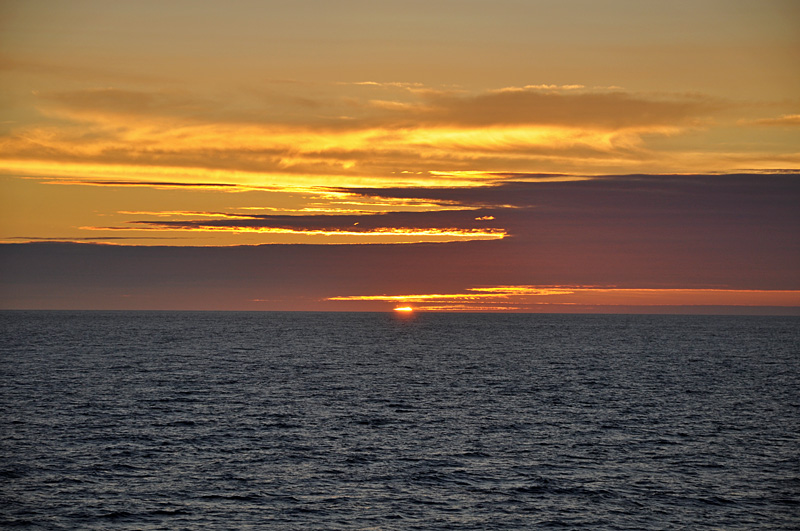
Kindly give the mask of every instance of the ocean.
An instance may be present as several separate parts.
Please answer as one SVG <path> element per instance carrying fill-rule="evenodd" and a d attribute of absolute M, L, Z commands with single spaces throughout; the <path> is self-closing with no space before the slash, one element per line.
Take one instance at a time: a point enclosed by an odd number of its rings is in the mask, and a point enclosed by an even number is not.
<path fill-rule="evenodd" d="M 800 318 L 796 317 L 383 313 L 67 312 L 8 311 L 0 313 L 0 527 L 7 529 L 425 529 L 800 529 Z"/>

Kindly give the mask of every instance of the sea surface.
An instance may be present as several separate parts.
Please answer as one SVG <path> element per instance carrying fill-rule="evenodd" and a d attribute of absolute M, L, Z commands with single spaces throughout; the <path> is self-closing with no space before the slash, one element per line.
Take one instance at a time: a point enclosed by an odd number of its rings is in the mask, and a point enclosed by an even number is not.
<path fill-rule="evenodd" d="M 478 529 L 800 529 L 800 317 L 455 314 L 127 312 L 0 312 L 0 527 L 4 529 Z"/>

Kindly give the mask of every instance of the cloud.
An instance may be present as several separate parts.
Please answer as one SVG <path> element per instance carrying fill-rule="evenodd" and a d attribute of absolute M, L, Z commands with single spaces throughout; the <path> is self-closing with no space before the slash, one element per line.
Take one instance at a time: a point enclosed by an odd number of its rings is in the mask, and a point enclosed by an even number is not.
<path fill-rule="evenodd" d="M 140 117 L 144 115 L 163 118 L 181 117 L 202 122 L 212 120 L 221 124 L 272 126 L 327 127 L 328 131 L 338 129 L 399 129 L 422 126 L 462 127 L 489 126 L 554 126 L 611 129 L 656 126 L 679 126 L 705 119 L 731 105 L 720 100 L 697 94 L 650 95 L 604 90 L 586 90 L 580 85 L 531 85 L 524 87 L 510 87 L 473 94 L 457 91 L 424 89 L 418 84 L 364 82 L 365 86 L 415 88 L 411 93 L 404 92 L 402 100 L 333 94 L 322 100 L 270 91 L 250 102 L 240 94 L 237 106 L 229 99 L 202 97 L 183 91 L 144 91 L 113 88 L 96 88 L 72 91 L 36 93 L 42 111 L 58 116 L 100 120 L 114 116 Z M 274 100 L 282 105 L 292 101 L 299 107 L 313 107 L 313 113 L 297 110 L 296 119 L 290 120 L 270 103 Z M 343 121 L 339 118 L 346 108 L 359 114 Z"/>
<path fill-rule="evenodd" d="M 21 240 L 27 242 L 56 242 L 67 243 L 90 242 L 96 242 L 103 243 L 109 240 L 136 240 L 143 239 L 143 237 L 137 236 L 133 237 L 123 236 L 80 237 L 32 237 L 17 236 L 8 238 L 10 240 Z M 165 240 L 180 239 L 180 236 L 153 236 L 149 237 L 144 237 L 144 239 Z"/>
<path fill-rule="evenodd" d="M 795 173 L 714 175 L 611 175 L 577 179 L 512 173 L 499 175 L 492 185 L 477 187 L 316 188 L 303 191 L 304 199 L 292 199 L 281 207 L 261 203 L 258 193 L 251 193 L 235 207 L 218 206 L 200 210 L 125 208 L 76 226 L 109 233 L 182 234 L 191 231 L 197 236 L 216 238 L 228 245 L 275 242 L 278 235 L 296 236 L 293 243 L 308 243 L 318 236 L 335 235 L 346 239 L 329 238 L 328 243 L 388 241 L 388 236 L 397 235 L 407 244 L 413 235 L 426 237 L 425 241 L 452 241 L 456 239 L 501 238 L 513 249 L 502 259 L 513 265 L 536 253 L 537 260 L 565 260 L 565 267 L 582 255 L 592 257 L 595 269 L 604 269 L 614 280 L 623 277 L 631 265 L 651 262 L 648 266 L 670 277 L 698 257 L 704 257 L 704 267 L 727 269 L 763 261 L 788 264 L 799 251 L 795 238 L 800 225 L 795 206 L 800 197 L 800 181 Z M 744 245 L 752 255 L 744 258 L 739 249 Z"/>
<path fill-rule="evenodd" d="M 329 297 L 327 301 L 368 302 L 376 301 L 407 305 L 416 310 L 468 312 L 489 311 L 530 311 L 537 307 L 559 308 L 565 306 L 598 307 L 707 306 L 775 306 L 800 307 L 800 290 L 755 290 L 663 288 L 626 288 L 591 286 L 568 286 L 522 285 L 511 286 L 471 287 L 459 293 L 438 293 L 387 295 L 344 295 Z"/>
<path fill-rule="evenodd" d="M 800 114 L 788 114 L 775 118 L 771 118 L 755 120 L 752 123 L 756 125 L 775 126 L 786 127 L 795 127 L 800 126 Z"/>
<path fill-rule="evenodd" d="M 612 129 L 655 126 L 677 126 L 695 123 L 698 119 L 705 118 L 726 107 L 722 102 L 706 96 L 694 95 L 674 95 L 670 97 L 648 97 L 621 92 L 591 92 L 566 93 L 524 89 L 484 93 L 473 96 L 463 96 L 439 94 L 426 96 L 429 108 L 425 121 L 466 126 L 515 125 L 521 124 Z"/>
<path fill-rule="evenodd" d="M 692 141 L 691 148 L 672 148 L 671 138 L 690 133 L 697 137 L 734 104 L 697 94 L 649 94 L 570 87 L 531 86 L 472 93 L 399 84 L 369 85 L 336 85 L 302 86 L 297 93 L 246 91 L 234 96 L 106 88 L 40 93 L 36 100 L 42 117 L 36 122 L 11 124 L 10 133 L 0 137 L 0 171 L 8 175 L 43 176 L 75 180 L 112 181 L 202 182 L 290 188 L 299 186 L 360 187 L 478 186 L 504 179 L 502 175 L 538 173 L 588 175 L 640 172 L 734 170 L 743 167 L 766 168 L 790 167 L 799 163 L 797 153 L 757 152 L 757 146 L 737 151 L 721 151 L 719 145 Z"/>
<path fill-rule="evenodd" d="M 73 185 L 98 186 L 109 186 L 124 187 L 128 186 L 162 188 L 202 188 L 213 189 L 217 188 L 230 189 L 243 188 L 235 184 L 225 183 L 202 183 L 180 182 L 156 181 L 111 181 L 75 180 L 59 179 L 61 180 L 48 181 L 48 184 Z"/>
<path fill-rule="evenodd" d="M 333 215 L 329 214 L 311 215 L 289 215 L 225 213 L 225 217 L 235 219 L 208 219 L 189 221 L 175 221 L 174 225 L 230 227 L 270 227 L 323 230 L 349 229 L 356 226 L 359 231 L 373 230 L 387 227 L 418 228 L 430 229 L 439 227 L 486 228 L 486 223 L 476 224 L 475 213 L 481 211 L 439 211 L 435 212 L 392 212 L 363 215 Z M 142 224 L 159 223 L 174 223 L 166 222 L 135 221 Z"/>
<path fill-rule="evenodd" d="M 336 237 L 335 241 L 308 240 L 307 243 L 339 245 L 344 244 L 413 244 L 425 242 L 432 243 L 444 243 L 462 241 L 497 240 L 504 238 L 507 234 L 501 229 L 488 229 L 430 228 L 426 229 L 386 227 L 365 230 L 358 228 L 307 229 L 286 227 L 239 225 L 234 226 L 226 225 L 166 222 L 141 223 L 141 228 L 113 227 L 81 227 L 86 230 L 110 231 L 114 230 L 169 231 L 184 231 L 208 233 L 232 233 L 239 234 L 252 233 L 268 236 L 319 237 Z"/>
<path fill-rule="evenodd" d="M 610 288 L 629 298 L 638 290 L 797 291 L 797 255 L 790 261 L 781 241 L 771 242 L 763 236 L 773 225 L 757 219 L 747 220 L 759 224 L 761 246 L 757 248 L 749 234 L 740 240 L 736 253 L 717 255 L 724 249 L 711 245 L 711 252 L 694 257 L 691 240 L 682 247 L 642 247 L 636 254 L 618 246 L 594 247 L 579 255 L 569 253 L 574 241 L 542 243 L 536 248 L 526 250 L 511 239 L 440 244 L 382 245 L 273 245 L 226 247 L 140 247 L 58 243 L 0 244 L 0 299 L 5 307 L 16 308 L 326 310 L 391 310 L 398 301 L 324 300 L 333 297 L 443 294 L 452 295 L 489 293 L 468 288 L 525 286 L 542 289 Z M 511 299 L 483 297 L 469 304 L 450 299 L 439 309 L 452 312 L 457 304 L 472 311 L 498 309 L 507 310 L 518 305 Z M 756 312 L 755 307 L 729 307 L 669 306 L 674 312 Z M 532 305 L 519 308 L 523 311 L 592 311 L 590 304 Z M 657 307 L 612 306 L 604 311 L 663 311 Z M 626 239 L 626 234 L 605 234 L 603 244 Z M 541 295 L 542 302 L 554 302 L 555 295 Z M 137 297 L 123 300 L 119 296 L 132 293 Z M 433 310 L 434 302 L 425 302 Z M 255 299 L 267 302 L 251 303 Z"/>
<path fill-rule="evenodd" d="M 560 91 L 579 90 L 587 88 L 583 85 L 578 84 L 566 85 L 544 84 L 540 84 L 536 85 L 528 85 L 521 87 L 510 86 L 490 91 L 491 92 L 522 92 L 534 90 L 555 91 Z"/>
<path fill-rule="evenodd" d="M 365 81 L 358 82 L 338 83 L 344 85 L 348 85 L 372 87 L 389 88 L 395 88 L 411 90 L 418 90 L 425 89 L 424 84 L 417 82 L 387 82 Z"/>
<path fill-rule="evenodd" d="M 508 231 L 507 245 L 519 249 L 507 259 L 515 261 L 523 255 L 537 254 L 538 259 L 571 268 L 574 260 L 586 260 L 596 268 L 605 268 L 613 278 L 624 278 L 633 263 L 659 270 L 668 277 L 686 269 L 688 263 L 720 273 L 733 267 L 769 267 L 782 263 L 786 273 L 800 261 L 796 233 L 800 228 L 796 205 L 800 198 L 800 178 L 795 174 L 672 175 L 633 175 L 602 176 L 578 181 L 535 182 L 513 181 L 480 188 L 444 189 L 397 188 L 351 190 L 368 195 L 439 200 L 444 198 L 483 209 L 472 213 L 475 217 L 495 216 L 492 225 Z M 726 255 L 729 262 L 719 262 Z"/>
<path fill-rule="evenodd" d="M 391 212 L 381 215 L 279 215 L 248 209 L 149 212 L 132 210 L 108 223 L 111 230 L 82 233 L 108 245 L 37 243 L 0 245 L 0 290 L 4 304 L 15 307 L 114 307 L 120 293 L 137 293 L 139 307 L 158 308 L 390 310 L 399 300 L 323 300 L 336 297 L 417 297 L 428 310 L 590 311 L 606 304 L 605 311 L 643 311 L 641 304 L 669 305 L 670 311 L 699 311 L 700 306 L 676 306 L 688 304 L 792 304 L 798 290 L 800 180 L 796 173 L 719 175 L 612 175 L 574 181 L 511 181 L 478 188 L 393 188 L 354 190 L 336 197 L 341 201 L 368 202 L 376 195 L 406 201 L 410 198 L 484 208 L 439 212 Z M 207 243 L 234 247 L 167 247 L 162 245 L 198 242 L 212 231 L 220 231 L 221 239 Z M 180 240 L 139 241 L 137 246 L 106 237 L 184 237 Z M 254 245 L 277 240 L 316 245 Z M 251 306 L 252 299 L 276 300 Z M 781 290 L 795 294 L 754 293 Z M 407 245 L 366 245 L 394 242 Z M 428 299 L 421 295 L 447 295 Z M 67 236 L 55 231 L 49 236 Z"/>
<path fill-rule="evenodd" d="M 48 84 L 52 83 L 52 78 L 60 79 L 69 83 L 74 83 L 76 79 L 84 82 L 91 80 L 96 82 L 115 83 L 130 83 L 138 85 L 145 83 L 163 83 L 175 80 L 163 76 L 153 75 L 152 73 L 134 72 L 125 68 L 104 67 L 100 66 L 70 64 L 41 57 L 19 55 L 15 57 L 8 55 L 0 54 L 0 71 L 6 71 L 15 74 L 30 74 L 49 78 Z"/>
<path fill-rule="evenodd" d="M 43 93 L 39 94 L 42 100 L 56 104 L 58 111 L 65 113 L 76 113 L 87 112 L 118 115 L 133 114 L 137 115 L 146 114 L 162 115 L 185 114 L 206 110 L 210 110 L 212 103 L 183 92 L 149 91 L 137 91 L 112 88 L 97 88 L 74 91 Z"/>
<path fill-rule="evenodd" d="M 461 241 L 504 238 L 507 234 L 502 228 L 487 223 L 488 219 L 475 219 L 473 214 L 465 214 L 459 211 L 439 211 L 435 212 L 392 212 L 377 214 L 373 213 L 356 215 L 306 214 L 285 215 L 230 213 L 203 213 L 175 212 L 155 213 L 159 217 L 193 217 L 197 219 L 183 219 L 131 220 L 122 225 L 102 227 L 82 227 L 87 230 L 159 231 L 178 232 L 185 231 L 278 234 L 293 234 L 301 236 L 345 236 L 357 239 L 367 237 L 379 242 L 382 237 L 386 237 L 387 243 L 413 243 L 419 241 Z"/>
<path fill-rule="evenodd" d="M 119 166 L 119 174 L 127 168 L 134 174 L 153 168 L 173 169 L 196 181 L 199 172 L 228 173 L 225 181 L 256 180 L 266 184 L 278 184 L 288 176 L 305 176 L 330 185 L 333 179 L 352 186 L 357 179 L 409 185 L 422 182 L 450 184 L 441 176 L 465 177 L 464 171 L 483 171 L 484 178 L 492 179 L 492 172 L 513 172 L 538 167 L 547 172 L 557 167 L 592 173 L 604 168 L 643 165 L 661 158 L 647 146 L 648 135 L 676 135 L 703 122 L 726 105 L 714 99 L 694 95 L 649 96 L 615 91 L 593 91 L 564 86 L 552 91 L 533 86 L 474 94 L 418 88 L 416 84 L 388 84 L 390 88 L 402 89 L 397 98 L 385 99 L 368 95 L 331 93 L 310 103 L 305 95 L 256 94 L 232 100 L 180 92 L 98 88 L 37 94 L 38 109 L 43 113 L 41 122 L 15 126 L 11 133 L 0 139 L 7 171 L 42 172 L 45 165 L 49 175 L 67 177 L 75 175 L 65 164 Z M 387 86 L 370 84 L 358 86 L 365 90 L 386 90 Z M 95 180 L 111 180 L 100 173 Z"/>

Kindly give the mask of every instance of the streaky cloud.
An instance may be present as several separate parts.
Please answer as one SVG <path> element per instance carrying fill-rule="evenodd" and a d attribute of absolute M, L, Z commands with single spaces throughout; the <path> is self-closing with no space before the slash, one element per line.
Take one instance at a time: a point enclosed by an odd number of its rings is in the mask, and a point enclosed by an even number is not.
<path fill-rule="evenodd" d="M 498 286 L 469 288 L 459 293 L 408 294 L 396 295 L 353 295 L 329 297 L 328 301 L 356 301 L 367 302 L 374 301 L 413 305 L 414 309 L 432 311 L 489 311 L 518 311 L 535 306 L 592 306 L 596 307 L 633 306 L 781 306 L 793 308 L 800 307 L 800 290 L 745 290 L 713 288 L 627 288 L 588 286 L 546 286 L 525 285 L 521 286 Z"/>
<path fill-rule="evenodd" d="M 796 127 L 800 126 L 800 114 L 788 114 L 775 118 L 768 118 L 755 120 L 750 123 L 757 125 L 787 127 Z"/>
<path fill-rule="evenodd" d="M 36 100 L 42 119 L 14 127 L 0 142 L 6 157 L 0 168 L 34 175 L 73 176 L 89 171 L 96 182 L 108 180 L 115 173 L 184 173 L 197 181 L 196 175 L 204 172 L 226 182 L 246 184 L 302 178 L 320 184 L 353 183 L 356 179 L 410 185 L 445 181 L 446 174 L 468 183 L 470 170 L 491 178 L 491 172 L 529 172 L 531 167 L 594 174 L 630 167 L 656 166 L 666 155 L 648 147 L 649 138 L 675 136 L 707 126 L 715 115 L 734 104 L 710 96 L 679 94 L 639 94 L 630 92 L 571 88 L 544 90 L 538 86 L 476 93 L 427 89 L 411 84 L 387 84 L 403 93 L 397 98 L 334 94 L 311 102 L 299 95 L 254 95 L 233 106 L 222 97 L 175 91 L 101 88 L 39 93 Z M 363 87 L 384 88 L 371 82 Z M 704 164 L 711 167 L 713 155 Z"/>
<path fill-rule="evenodd" d="M 129 186 L 135 186 L 163 188 L 236 188 L 240 185 L 229 183 L 201 183 L 181 182 L 159 181 L 121 181 L 107 180 L 103 181 L 87 180 L 71 180 L 64 179 L 60 180 L 55 180 L 47 181 L 48 184 L 81 185 L 92 186 L 118 186 L 122 187 Z"/>

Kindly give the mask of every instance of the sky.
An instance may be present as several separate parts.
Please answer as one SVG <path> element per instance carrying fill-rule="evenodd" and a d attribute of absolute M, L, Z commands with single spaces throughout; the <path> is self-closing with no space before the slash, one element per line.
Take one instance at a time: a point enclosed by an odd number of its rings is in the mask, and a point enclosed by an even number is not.
<path fill-rule="evenodd" d="M 800 3 L 790 0 L 635 0 L 171 1 L 0 0 L 0 307 L 12 309 L 150 309 L 378 311 L 392 310 L 641 313 L 800 313 Z"/>

